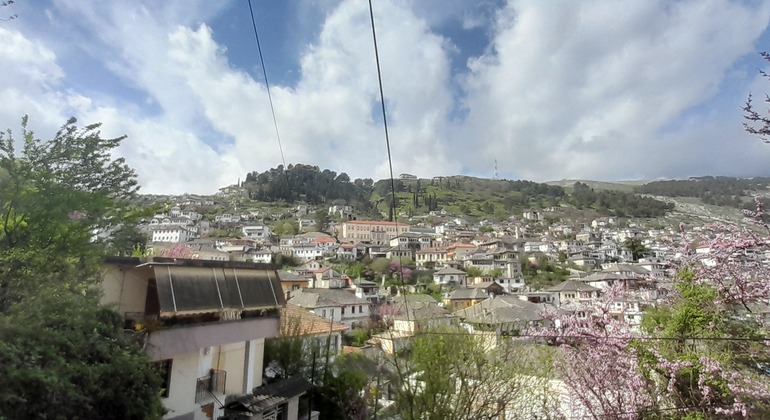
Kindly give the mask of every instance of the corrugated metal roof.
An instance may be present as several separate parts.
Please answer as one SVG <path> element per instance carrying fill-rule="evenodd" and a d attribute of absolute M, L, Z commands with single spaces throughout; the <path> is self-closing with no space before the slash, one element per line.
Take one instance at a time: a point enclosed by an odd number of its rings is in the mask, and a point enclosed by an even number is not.
<path fill-rule="evenodd" d="M 156 278 L 161 317 L 186 313 L 196 313 L 215 312 L 227 310 L 248 310 L 283 306 L 285 302 L 278 277 L 274 270 L 234 268 L 200 267 L 190 267 L 166 265 L 153 267 Z"/>

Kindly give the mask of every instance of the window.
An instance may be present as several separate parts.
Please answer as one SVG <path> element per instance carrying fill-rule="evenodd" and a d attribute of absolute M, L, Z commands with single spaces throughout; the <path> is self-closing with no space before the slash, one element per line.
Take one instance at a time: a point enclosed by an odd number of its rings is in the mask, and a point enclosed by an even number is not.
<path fill-rule="evenodd" d="M 154 367 L 157 369 L 162 380 L 162 392 L 161 396 L 164 398 L 168 398 L 169 396 L 170 383 L 172 366 L 172 359 L 160 360 L 162 361 L 153 362 Z"/>
<path fill-rule="evenodd" d="M 352 312 L 350 313 L 355 314 L 355 306 L 352 306 L 351 309 Z"/>
<path fill-rule="evenodd" d="M 322 317 L 326 318 L 326 311 L 324 308 L 322 311 Z"/>
<path fill-rule="evenodd" d="M 363 313 L 362 307 L 363 306 L 359 305 L 359 313 Z"/>

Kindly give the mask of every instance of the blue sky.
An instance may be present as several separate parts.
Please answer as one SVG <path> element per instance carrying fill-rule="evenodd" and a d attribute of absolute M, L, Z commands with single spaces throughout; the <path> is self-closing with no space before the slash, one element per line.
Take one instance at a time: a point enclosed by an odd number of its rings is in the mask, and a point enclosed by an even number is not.
<path fill-rule="evenodd" d="M 395 172 L 429 176 L 459 174 L 493 177 L 495 159 L 501 177 L 532 180 L 581 179 L 614 180 L 676 178 L 701 175 L 770 176 L 770 147 L 743 133 L 740 107 L 749 91 L 760 94 L 770 90 L 770 82 L 758 78 L 758 70 L 768 68 L 756 52 L 770 48 L 770 3 L 762 1 L 695 0 L 685 1 L 627 1 L 375 0 L 374 4 Z M 73 115 L 83 123 L 101 122 L 104 135 L 128 137 L 117 152 L 136 168 L 145 193 L 213 192 L 252 171 L 263 171 L 282 163 L 246 0 L 216 1 L 19 1 L 0 10 L 0 19 L 15 13 L 17 19 L 0 22 L 0 127 L 18 130 L 21 115 L 29 114 L 32 126 L 43 139 Z M 252 0 L 286 162 L 313 164 L 357 177 L 383 178 L 388 174 L 367 0 Z"/>

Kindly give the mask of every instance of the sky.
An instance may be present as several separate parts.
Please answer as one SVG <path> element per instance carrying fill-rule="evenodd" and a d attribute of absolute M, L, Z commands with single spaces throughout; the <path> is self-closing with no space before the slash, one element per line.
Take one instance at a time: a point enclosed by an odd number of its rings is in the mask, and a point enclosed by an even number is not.
<path fill-rule="evenodd" d="M 373 0 L 373 6 L 394 174 L 409 173 L 424 177 L 458 175 L 540 181 L 567 179 L 619 180 L 664 179 L 709 175 L 770 176 L 770 146 L 743 132 L 741 108 L 750 92 L 762 99 L 770 84 L 758 74 L 770 66 L 757 52 L 770 49 L 770 2 L 717 0 L 637 1 Z M 0 9 L 0 126 L 19 134 L 22 115 L 41 139 L 49 138 L 72 116 L 82 124 L 100 123 L 104 137 L 128 136 L 115 152 L 137 171 L 144 194 L 210 193 L 245 178 L 247 173 L 300 162 L 347 174 L 352 178 L 386 178 L 389 170 L 368 4 L 367 0 L 251 0 L 265 67 L 260 62 L 248 1 L 19 0 Z M 277 124 L 270 109 L 269 86 Z"/>

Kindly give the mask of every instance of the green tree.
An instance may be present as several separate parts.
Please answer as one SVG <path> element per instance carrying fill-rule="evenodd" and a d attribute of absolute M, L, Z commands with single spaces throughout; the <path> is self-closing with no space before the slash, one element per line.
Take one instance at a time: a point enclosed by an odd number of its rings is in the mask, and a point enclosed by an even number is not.
<path fill-rule="evenodd" d="M 164 411 L 160 398 L 161 382 L 160 377 L 131 332 L 124 331 L 121 317 L 109 309 L 97 307 L 93 298 L 71 294 L 51 293 L 47 290 L 35 297 L 26 299 L 0 318 L 0 373 L 5 381 L 0 393 L 0 418 L 56 418 L 145 419 L 160 418 Z"/>
<path fill-rule="evenodd" d="M 388 273 L 388 268 L 391 260 L 384 258 L 377 258 L 372 262 L 370 266 L 371 270 L 380 275 Z"/>
<path fill-rule="evenodd" d="M 323 210 L 317 210 L 315 214 L 315 230 L 318 232 L 325 232 L 327 227 L 330 222 L 330 218 L 327 211 Z"/>
<path fill-rule="evenodd" d="M 21 140 L 17 143 L 10 130 L 0 134 L 0 309 L 0 359 L 7 386 L 0 387 L 0 418 L 155 418 L 161 415 L 160 380 L 138 343 L 122 331 L 122 321 L 118 315 L 98 306 L 97 285 L 101 278 L 101 263 L 106 243 L 92 240 L 94 232 L 110 232 L 117 226 L 131 224 L 140 213 L 129 205 L 137 189 L 136 173 L 121 160 L 111 157 L 123 138 L 105 139 L 100 136 L 99 123 L 80 128 L 72 118 L 48 142 L 40 139 L 27 129 L 27 117 L 22 119 Z"/>
<path fill-rule="evenodd" d="M 362 277 L 366 270 L 366 266 L 360 262 L 356 262 L 351 264 L 346 268 L 345 272 L 350 278 L 354 279 Z"/>
<path fill-rule="evenodd" d="M 640 258 L 646 255 L 649 251 L 642 243 L 641 239 L 637 238 L 629 238 L 624 241 L 624 246 L 632 252 L 633 260 L 636 261 Z"/>
<path fill-rule="evenodd" d="M 469 267 L 465 269 L 465 270 L 468 277 L 479 277 L 483 276 L 483 272 L 478 268 L 474 267 Z"/>
<path fill-rule="evenodd" d="M 79 129 L 74 119 L 67 122 L 50 141 L 39 140 L 27 127 L 27 117 L 22 120 L 22 150 L 17 154 L 15 141 L 10 130 L 0 134 L 0 170 L 4 175 L 0 181 L 0 286 L 0 312 L 6 310 L 15 302 L 30 294 L 34 294 L 43 286 L 60 286 L 72 289 L 92 284 L 100 278 L 93 263 L 98 261 L 103 249 L 103 243 L 92 243 L 93 232 L 108 231 L 121 224 L 128 222 L 136 212 L 130 210 L 129 202 L 136 190 L 137 181 L 133 170 L 122 159 L 112 159 L 111 154 L 123 138 L 101 139 L 98 124 Z"/>
<path fill-rule="evenodd" d="M 106 254 L 110 255 L 127 256 L 133 255 L 137 251 L 142 254 L 146 251 L 147 243 L 149 239 L 147 234 L 141 232 L 135 224 L 128 224 L 118 228 L 108 241 Z"/>
<path fill-rule="evenodd" d="M 399 417 L 405 419 L 495 419 L 513 414 L 515 418 L 539 418 L 554 401 L 555 393 L 549 388 L 550 350 L 544 346 L 514 343 L 510 340 L 497 346 L 495 333 L 488 335 L 479 333 L 471 334 L 458 326 L 428 331 L 413 338 L 409 358 L 394 358 L 388 361 L 396 388 L 395 399 Z"/>
<path fill-rule="evenodd" d="M 679 274 L 679 282 L 675 283 L 678 299 L 662 306 L 648 310 L 643 319 L 641 327 L 645 335 L 667 337 L 667 340 L 638 343 L 637 347 L 640 351 L 642 368 L 657 373 L 665 379 L 661 386 L 669 391 L 674 404 L 681 407 L 698 407 L 701 403 L 703 385 L 710 387 L 714 393 L 709 398 L 714 405 L 729 406 L 736 397 L 748 405 L 757 418 L 768 418 L 770 414 L 770 404 L 765 397 L 757 399 L 750 390 L 760 386 L 760 394 L 765 394 L 767 389 L 767 368 L 770 364 L 770 356 L 762 340 L 767 331 L 755 320 L 739 315 L 746 308 L 720 303 L 720 292 L 715 285 L 698 281 L 694 272 L 685 267 Z M 674 372 L 668 371 L 658 362 L 661 356 L 668 360 L 676 360 L 678 364 L 687 366 Z M 733 372 L 711 376 L 709 360 L 719 363 L 719 372 Z M 728 380 L 739 380 L 742 384 L 728 386 Z"/>

